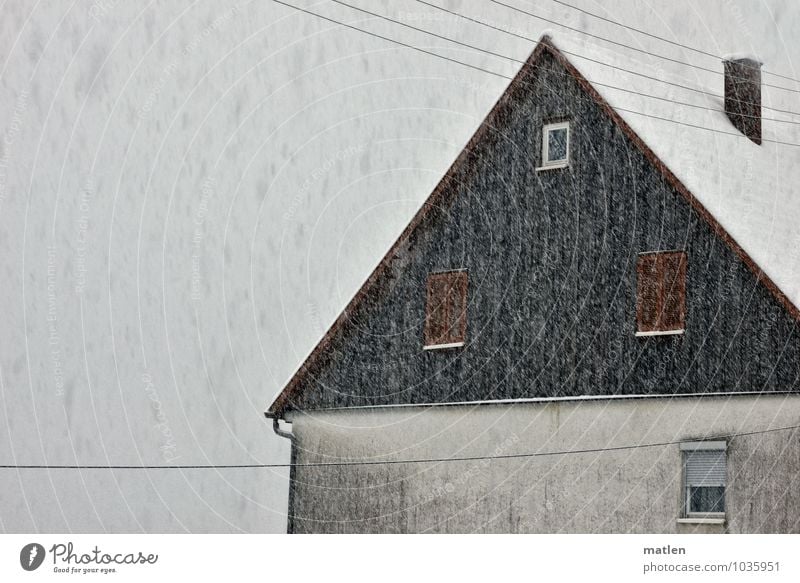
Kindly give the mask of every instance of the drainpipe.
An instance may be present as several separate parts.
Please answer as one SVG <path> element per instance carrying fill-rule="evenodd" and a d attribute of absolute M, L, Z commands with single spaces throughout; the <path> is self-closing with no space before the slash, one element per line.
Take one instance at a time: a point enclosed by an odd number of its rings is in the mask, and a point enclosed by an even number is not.
<path fill-rule="evenodd" d="M 295 479 L 295 474 L 297 451 L 296 436 L 290 431 L 285 431 L 280 428 L 280 420 L 278 416 L 271 417 L 268 413 L 264 413 L 267 418 L 272 418 L 273 424 L 273 430 L 277 436 L 289 439 L 291 445 L 288 499 L 287 526 L 287 534 L 293 534 L 295 529 L 294 526 L 294 501 Z"/>

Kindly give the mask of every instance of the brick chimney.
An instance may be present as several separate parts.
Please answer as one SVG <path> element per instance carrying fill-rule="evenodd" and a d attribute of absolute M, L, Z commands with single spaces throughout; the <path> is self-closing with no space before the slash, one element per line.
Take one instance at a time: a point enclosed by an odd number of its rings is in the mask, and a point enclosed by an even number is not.
<path fill-rule="evenodd" d="M 732 124 L 743 134 L 756 144 L 761 144 L 761 63 L 755 60 L 747 58 L 724 60 L 724 67 L 725 111 Z"/>

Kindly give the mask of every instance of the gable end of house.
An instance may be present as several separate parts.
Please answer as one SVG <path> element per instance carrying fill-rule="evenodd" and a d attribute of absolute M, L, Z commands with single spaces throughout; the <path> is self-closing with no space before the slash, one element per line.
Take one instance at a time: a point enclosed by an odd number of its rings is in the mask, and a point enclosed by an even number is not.
<path fill-rule="evenodd" d="M 415 316 L 399 308 L 392 314 L 377 315 L 396 289 L 400 297 L 422 297 L 418 289 L 423 273 L 452 268 L 457 260 L 469 263 L 466 238 L 481 230 L 487 234 L 498 225 L 479 225 L 473 230 L 475 216 L 463 208 L 470 203 L 491 205 L 478 192 L 497 197 L 520 197 L 533 190 L 548 207 L 546 212 L 568 214 L 566 222 L 550 216 L 548 224 L 537 217 L 528 224 L 506 225 L 500 228 L 516 234 L 510 251 L 518 253 L 526 235 L 547 239 L 541 252 L 553 254 L 565 262 L 564 250 L 575 242 L 566 235 L 549 231 L 583 221 L 589 227 L 596 228 L 609 221 L 595 215 L 603 210 L 598 206 L 593 220 L 582 217 L 595 211 L 589 207 L 584 214 L 580 204 L 563 199 L 550 203 L 560 190 L 581 193 L 592 191 L 603 177 L 603 167 L 616 163 L 621 155 L 627 156 L 633 180 L 617 171 L 617 182 L 614 186 L 636 191 L 640 182 L 649 182 L 650 189 L 658 194 L 638 193 L 627 198 L 618 194 L 608 195 L 618 198 L 607 203 L 625 214 L 626 203 L 643 206 L 642 220 L 657 221 L 658 210 L 647 206 L 672 204 L 667 195 L 679 194 L 682 207 L 671 216 L 674 234 L 654 239 L 637 226 L 620 228 L 622 233 L 632 235 L 626 248 L 603 256 L 603 261 L 611 260 L 611 255 L 634 257 L 638 252 L 663 250 L 663 246 L 697 247 L 705 258 L 721 254 L 719 273 L 745 268 L 769 300 L 752 289 L 742 273 L 736 272 L 734 286 L 737 305 L 744 305 L 746 294 L 758 304 L 772 303 L 763 308 L 784 341 L 791 344 L 784 336 L 794 336 L 800 311 L 626 122 L 547 37 L 543 37 L 529 58 L 424 204 L 344 310 L 268 409 L 265 415 L 275 418 L 282 417 L 287 409 L 390 404 L 404 402 L 434 403 L 444 401 L 463 401 L 475 397 L 485 400 L 543 396 L 540 388 L 527 391 L 519 387 L 558 383 L 565 374 L 586 377 L 570 387 L 553 390 L 552 396 L 588 393 L 593 375 L 600 385 L 593 394 L 617 394 L 620 390 L 619 375 L 608 373 L 609 364 L 596 365 L 588 375 L 579 372 L 588 353 L 564 326 L 571 317 L 580 317 L 580 311 L 567 317 L 551 331 L 560 336 L 564 353 L 539 351 L 536 357 L 550 361 L 567 358 L 556 369 L 544 375 L 530 362 L 531 343 L 539 339 L 529 337 L 519 322 L 498 313 L 490 325 L 485 319 L 473 326 L 472 312 L 482 313 L 509 307 L 505 297 L 481 298 L 480 294 L 494 284 L 486 284 L 487 278 L 510 277 L 518 285 L 525 286 L 533 279 L 541 286 L 548 269 L 531 267 L 530 258 L 523 258 L 500 269 L 501 257 L 495 272 L 476 259 L 470 279 L 470 289 L 477 287 L 477 298 L 469 297 L 467 312 L 472 337 L 467 337 L 463 351 L 469 351 L 476 338 L 490 339 L 492 348 L 482 352 L 470 363 L 463 352 L 419 356 L 422 347 L 410 340 L 417 332 L 404 336 L 408 348 L 400 350 L 388 343 L 358 348 L 359 356 L 346 366 L 365 370 L 396 365 L 383 363 L 397 357 L 396 384 L 374 394 L 370 385 L 380 381 L 379 376 L 355 371 L 346 378 L 324 374 L 347 358 L 347 338 L 353 337 L 356 322 L 382 318 L 383 329 L 393 326 L 392 321 L 414 322 Z M 592 137 L 580 117 L 585 114 L 606 120 L 598 139 L 609 138 L 626 146 L 615 149 L 600 144 L 568 146 L 574 168 L 562 164 L 552 170 L 538 166 L 542 153 L 538 134 L 540 126 L 546 122 L 573 120 L 574 140 L 588 142 Z M 646 372 L 634 374 L 635 392 L 722 392 L 723 388 L 746 391 L 754 386 L 721 387 L 708 375 L 696 375 L 705 387 L 682 387 L 674 383 L 662 389 L 647 387 Z M 575 289 L 555 299 L 555 304 L 566 310 L 576 310 L 566 305 L 594 292 L 594 284 L 588 287 L 572 274 L 564 275 L 563 264 L 557 278 L 565 290 L 572 284 Z M 496 361 L 490 366 L 511 369 L 506 378 L 499 372 L 483 378 L 484 388 L 459 391 L 453 386 L 479 376 L 493 355 L 503 351 L 514 354 L 505 361 Z M 520 317 L 529 317 L 529 327 L 547 328 L 547 316 L 535 312 L 546 296 L 531 292 L 536 304 L 521 304 Z M 769 364 L 787 369 L 788 373 L 781 378 L 781 389 L 794 390 L 797 382 L 797 356 L 784 357 L 783 351 L 778 361 Z M 427 242 L 447 231 L 450 253 L 433 254 Z M 621 282 L 626 300 L 601 298 L 595 309 L 601 309 L 603 302 L 622 302 L 630 313 L 630 282 Z M 689 348 L 685 337 L 670 339 L 669 353 L 673 355 Z M 696 316 L 701 308 L 713 313 L 713 306 L 691 306 L 687 317 L 690 325 L 702 325 Z M 617 350 L 639 350 L 632 334 L 618 345 Z M 519 209 L 526 217 L 543 210 L 523 201 Z M 435 384 L 437 379 L 449 388 L 418 392 L 420 385 Z M 555 107 L 540 106 L 532 97 L 548 94 Z M 529 122 L 533 126 L 517 135 L 509 127 Z M 699 273 L 690 254 L 688 273 L 689 281 Z M 305 394 L 312 388 L 331 397 L 311 399 Z M 420 376 L 408 375 L 403 367 L 420 366 Z M 736 334 L 747 334 L 746 318 L 742 317 Z M 761 371 L 752 382 L 769 381 L 770 374 Z M 725 376 L 725 383 L 731 383 L 736 375 L 747 376 L 747 372 L 737 370 L 735 374 Z M 515 178 L 505 172 L 524 175 L 524 185 L 514 184 Z M 530 149 L 530 166 L 520 165 L 526 149 Z M 496 233 L 498 241 L 492 253 L 502 246 L 505 235 Z M 511 338 L 501 338 L 503 326 L 510 331 Z M 736 350 L 748 350 L 752 345 L 744 341 Z M 656 362 L 659 357 L 648 354 L 644 360 Z M 574 86 L 578 88 L 571 93 L 569 88 L 559 95 L 560 89 Z M 507 390 L 500 386 L 509 383 L 517 388 Z M 393 372 L 383 369 L 383 381 Z M 783 316 L 775 315 L 775 306 L 779 306 Z M 702 335 L 702 331 L 696 327 L 691 334 Z M 579 104 L 573 108 L 569 105 L 571 98 Z M 486 162 L 494 157 L 503 164 Z M 769 386 L 757 386 L 755 390 L 768 390 Z M 724 359 L 712 365 L 726 366 Z M 596 332 L 605 332 L 606 322 Z M 636 272 L 627 265 L 625 273 Z M 496 212 L 502 213 L 503 205 L 499 204 Z M 688 234 L 681 240 L 681 228 Z M 593 361 L 603 354 L 591 354 Z M 531 244 L 532 256 L 538 255 Z M 596 239 L 605 241 L 605 233 Z M 657 194 L 664 200 L 654 201 Z"/>

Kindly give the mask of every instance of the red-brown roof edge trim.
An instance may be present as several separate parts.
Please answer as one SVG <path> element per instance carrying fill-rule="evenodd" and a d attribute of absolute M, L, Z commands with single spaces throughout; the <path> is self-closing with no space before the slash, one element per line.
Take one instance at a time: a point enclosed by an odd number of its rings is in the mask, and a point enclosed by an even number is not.
<path fill-rule="evenodd" d="M 552 54 L 576 80 L 579 84 L 667 180 L 689 203 L 698 214 L 712 229 L 714 233 L 724 241 L 796 320 L 800 322 L 800 311 L 702 204 L 602 96 L 569 60 L 559 51 L 547 34 L 539 39 L 536 47 L 510 83 L 454 162 L 450 166 L 431 194 L 325 334 L 274 400 L 265 413 L 268 418 L 281 418 L 291 397 L 299 391 L 306 376 L 312 369 L 320 354 L 327 349 L 337 332 L 375 284 L 388 266 L 400 247 L 409 237 L 445 193 L 447 186 L 465 161 L 473 148 L 495 124 L 495 120 L 508 104 L 507 100 L 529 69 L 545 50 Z"/>

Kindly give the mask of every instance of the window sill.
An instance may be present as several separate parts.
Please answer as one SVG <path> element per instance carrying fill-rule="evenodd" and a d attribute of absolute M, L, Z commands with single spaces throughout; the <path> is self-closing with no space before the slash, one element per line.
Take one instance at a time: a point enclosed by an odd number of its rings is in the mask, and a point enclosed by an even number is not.
<path fill-rule="evenodd" d="M 449 343 L 445 344 L 429 345 L 423 346 L 423 350 L 434 350 L 454 348 L 464 347 L 464 341 L 461 342 Z"/>
<path fill-rule="evenodd" d="M 715 518 L 688 517 L 676 519 L 678 524 L 695 524 L 718 525 L 724 525 L 725 521 L 724 517 Z"/>
<path fill-rule="evenodd" d="M 680 328 L 679 330 L 657 331 L 642 332 L 638 331 L 635 334 L 636 337 L 665 336 L 668 335 L 682 335 L 685 330 Z"/>
<path fill-rule="evenodd" d="M 550 170 L 561 169 L 565 168 L 569 166 L 569 162 L 565 162 L 561 163 L 555 163 L 550 165 L 546 165 L 535 168 L 535 172 L 540 172 Z"/>

